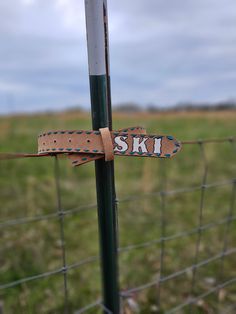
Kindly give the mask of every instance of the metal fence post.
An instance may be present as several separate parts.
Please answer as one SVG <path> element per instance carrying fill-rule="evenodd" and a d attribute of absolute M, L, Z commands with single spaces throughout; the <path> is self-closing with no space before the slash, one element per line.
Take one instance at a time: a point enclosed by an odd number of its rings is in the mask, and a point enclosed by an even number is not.
<path fill-rule="evenodd" d="M 114 165 L 112 161 L 106 162 L 103 160 L 96 160 L 95 164 L 98 212 L 98 217 L 100 240 L 100 248 L 103 288 L 103 301 L 105 308 L 115 314 L 119 314 L 120 306 L 118 280 L 117 243 L 117 233 L 116 214 L 115 195 L 114 172 Z M 96 130 L 103 127 L 112 127 L 110 97 L 110 90 L 109 71 L 107 27 L 106 0 L 85 0 L 88 55 L 91 102 L 93 129 Z"/>

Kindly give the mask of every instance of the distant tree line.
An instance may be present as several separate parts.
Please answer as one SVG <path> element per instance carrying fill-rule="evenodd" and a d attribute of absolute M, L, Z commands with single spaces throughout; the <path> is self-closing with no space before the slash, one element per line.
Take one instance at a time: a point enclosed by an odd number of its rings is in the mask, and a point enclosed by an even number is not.
<path fill-rule="evenodd" d="M 135 103 L 133 103 L 129 102 L 120 104 L 113 107 L 113 111 L 115 112 L 128 113 L 133 114 L 131 113 L 146 112 L 154 113 L 157 112 L 163 112 L 174 111 L 178 112 L 187 111 L 219 111 L 236 110 L 236 101 L 232 100 L 233 101 L 229 100 L 230 101 L 224 101 L 216 103 L 192 103 L 188 102 L 184 103 L 179 103 L 173 106 L 160 106 L 152 104 L 143 107 Z"/>

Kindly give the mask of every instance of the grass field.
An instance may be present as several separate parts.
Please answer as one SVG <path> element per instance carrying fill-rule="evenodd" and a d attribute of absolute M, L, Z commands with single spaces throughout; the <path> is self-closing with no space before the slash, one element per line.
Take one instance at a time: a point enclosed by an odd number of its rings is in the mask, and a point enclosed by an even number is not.
<path fill-rule="evenodd" d="M 120 285 L 123 291 L 158 279 L 160 272 L 160 251 L 162 243 L 154 241 L 152 245 L 128 249 L 130 245 L 140 244 L 159 239 L 163 230 L 163 218 L 165 222 L 165 236 L 172 236 L 178 233 L 196 228 L 199 222 L 199 211 L 201 199 L 201 190 L 197 189 L 188 193 L 170 194 L 165 197 L 165 208 L 163 217 L 161 198 L 157 192 L 164 189 L 169 191 L 189 187 L 201 186 L 204 170 L 204 164 L 200 145 L 184 145 L 181 152 L 173 159 L 169 160 L 117 157 L 115 161 L 117 194 L 119 199 L 119 244 L 122 248 L 119 259 L 120 269 Z M 57 216 L 48 220 L 44 219 L 29 223 L 1 225 L 0 232 L 0 285 L 5 284 L 22 278 L 60 269 L 62 265 L 60 233 L 60 225 Z M 54 214 L 57 210 L 56 190 L 54 176 L 54 158 L 40 158 L 0 161 L 0 219 L 2 223 L 20 218 Z M 71 265 L 99 254 L 96 206 L 85 207 L 96 203 L 94 168 L 93 163 L 84 165 L 78 168 L 72 168 L 66 159 L 60 159 L 60 179 L 63 210 L 75 210 L 65 215 L 65 243 L 67 264 Z M 236 135 L 236 111 L 230 112 L 212 112 L 144 114 L 127 115 L 115 114 L 114 119 L 114 129 L 138 125 L 145 126 L 149 133 L 173 135 L 180 140 L 185 140 L 228 137 Z M 44 130 L 59 129 L 91 129 L 90 116 L 85 113 L 70 112 L 54 114 L 7 117 L 0 117 L 0 152 L 37 152 L 37 134 Z M 63 313 L 63 274 L 56 274 L 43 279 L 29 281 L 13 287 L 1 290 L 0 301 L 4 309 L 3 313 Z M 139 313 L 164 313 L 190 298 L 190 289 L 193 273 L 190 269 L 174 279 L 164 282 L 161 286 L 161 303 L 157 304 L 158 289 L 155 285 L 132 295 L 125 303 L 125 313 Z M 94 260 L 68 270 L 69 309 L 71 313 L 101 297 L 99 260 Z M 236 143 L 229 142 L 204 144 L 208 170 L 206 182 L 210 184 L 235 178 L 236 167 L 235 162 Z M 162 276 L 167 276 L 193 264 L 198 233 L 165 242 L 164 266 Z M 232 184 L 205 189 L 203 208 L 203 225 L 227 218 L 232 196 Z M 236 305 L 236 283 L 221 289 L 219 296 L 215 293 L 199 301 L 192 309 L 192 313 L 217 313 L 217 306 L 222 311 L 230 305 Z M 199 262 L 214 256 L 222 251 L 227 224 L 220 224 L 202 232 L 199 256 Z M 196 274 L 195 296 L 206 292 L 217 284 L 220 276 L 221 260 L 217 260 L 199 268 Z M 224 257 L 224 280 L 236 277 L 236 253 Z M 236 248 L 236 225 L 235 220 L 229 225 L 228 248 Z M 188 307 L 177 313 L 189 313 Z M 100 313 L 96 308 L 87 313 Z"/>

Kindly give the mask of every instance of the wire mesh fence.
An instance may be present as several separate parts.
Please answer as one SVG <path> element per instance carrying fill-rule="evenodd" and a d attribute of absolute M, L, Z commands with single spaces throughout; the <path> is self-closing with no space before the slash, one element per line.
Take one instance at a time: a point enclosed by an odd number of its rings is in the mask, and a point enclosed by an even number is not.
<path fill-rule="evenodd" d="M 151 281 L 142 280 L 143 275 L 137 271 L 134 282 L 138 282 L 135 286 L 120 282 L 120 295 L 123 313 L 195 313 L 199 309 L 206 313 L 234 313 L 236 306 L 236 274 L 233 266 L 236 261 L 235 233 L 233 233 L 236 220 L 235 205 L 236 183 L 235 173 L 230 171 L 227 179 L 209 182 L 209 163 L 206 153 L 209 144 L 228 145 L 230 150 L 234 155 L 236 147 L 236 138 L 231 138 L 182 142 L 184 146 L 193 146 L 198 148 L 201 165 L 201 184 L 197 185 L 184 186 L 174 189 L 168 189 L 168 175 L 169 171 L 166 167 L 162 179 L 162 187 L 159 191 L 133 195 L 122 198 L 116 200 L 120 216 L 123 209 L 127 208 L 127 205 L 152 199 L 157 206 L 160 214 L 158 223 L 155 228 L 158 229 L 158 236 L 151 239 L 119 246 L 119 256 L 120 260 L 123 254 L 129 253 L 136 254 L 137 250 L 152 250 L 155 254 L 156 270 L 154 274 L 150 274 Z M 0 283 L 0 290 L 2 291 L 47 278 L 60 275 L 63 283 L 63 313 L 73 313 L 70 304 L 70 286 L 68 277 L 73 270 L 79 269 L 83 266 L 99 263 L 99 254 L 86 257 L 74 263 L 69 262 L 67 256 L 67 243 L 65 237 L 65 221 L 68 216 L 73 217 L 83 212 L 95 211 L 96 204 L 87 205 L 65 210 L 62 205 L 61 186 L 60 162 L 56 156 L 54 162 L 54 182 L 56 189 L 57 208 L 54 213 L 23 217 L 16 219 L 2 220 L 0 224 L 1 232 L 12 227 L 29 224 L 31 228 L 35 228 L 34 223 L 45 222 L 49 224 L 52 220 L 58 223 L 60 254 L 60 267 L 44 272 Z M 184 211 L 188 210 L 182 195 L 187 195 L 192 193 L 198 196 L 193 201 L 197 211 L 197 215 L 192 217 L 190 222 L 183 216 L 187 221 L 181 227 L 180 220 L 176 221 L 176 225 L 180 223 L 180 230 L 168 229 L 169 221 L 171 217 L 168 205 L 172 196 Z M 215 198 L 219 190 L 228 188 L 227 203 L 223 205 L 227 207 L 226 215 L 206 222 L 204 218 L 204 213 L 207 208 L 207 194 L 211 191 L 215 192 L 210 196 Z M 111 312 L 105 308 L 100 297 L 95 301 L 73 310 L 75 314 L 86 313 Z M 208 237 L 208 256 L 204 255 L 202 246 L 204 235 L 210 231 L 217 240 L 211 243 Z M 129 264 L 130 260 L 124 258 L 128 272 L 135 268 L 135 264 Z M 225 295 L 228 287 L 233 290 L 228 300 Z M 145 263 L 146 251 L 142 259 L 146 273 L 149 266 Z M 169 250 L 168 245 L 174 241 L 179 244 Z M 148 309 L 144 306 L 139 306 L 148 301 L 152 306 Z M 181 242 L 185 246 L 186 252 L 182 256 Z M 78 299 L 80 294 L 80 282 L 77 282 Z M 204 300 L 212 297 L 211 306 Z M 149 298 L 143 297 L 147 291 L 151 291 Z M 174 267 L 170 267 L 171 259 L 175 259 Z M 182 292 L 181 282 L 187 283 Z M 211 267 L 204 274 L 204 269 L 209 266 Z M 194 169 L 188 176 L 194 175 Z M 193 228 L 191 221 L 194 221 L 195 226 Z M 80 242 L 78 229 L 78 235 L 75 235 Z M 179 289 L 181 294 L 178 298 L 174 295 L 179 295 Z M 90 278 L 91 283 L 96 279 Z M 215 212 L 221 208 L 214 208 Z M 170 287 L 164 288 L 167 283 Z M 213 155 L 213 159 L 219 157 Z M 181 182 L 185 183 L 185 177 Z M 132 230 L 132 224 L 128 227 Z M 119 235 L 122 237 L 122 230 Z"/>

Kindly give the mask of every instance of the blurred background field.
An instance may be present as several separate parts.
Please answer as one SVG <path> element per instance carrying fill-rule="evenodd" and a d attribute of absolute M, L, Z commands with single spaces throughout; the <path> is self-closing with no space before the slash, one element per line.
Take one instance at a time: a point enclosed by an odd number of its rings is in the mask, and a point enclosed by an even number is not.
<path fill-rule="evenodd" d="M 0 284 L 3 285 L 22 278 L 60 269 L 62 265 L 61 258 L 59 220 L 57 216 L 53 216 L 57 211 L 56 190 L 54 176 L 54 158 L 47 158 L 9 160 L 0 162 L 0 243 Z M 120 274 L 120 287 L 124 290 L 150 282 L 158 278 L 160 270 L 160 243 L 129 249 L 130 245 L 140 244 L 159 239 L 161 235 L 161 201 L 158 191 L 201 186 L 204 169 L 200 145 L 184 145 L 182 151 L 172 160 L 118 157 L 115 160 L 116 185 L 119 202 L 118 206 L 119 218 L 119 246 L 123 248 L 119 254 Z M 67 264 L 72 265 L 91 257 L 91 261 L 68 270 L 69 311 L 74 314 L 81 307 L 98 299 L 101 295 L 99 261 L 93 256 L 99 256 L 94 169 L 93 162 L 74 169 L 65 158 L 60 158 L 60 180 L 63 211 L 70 211 L 65 217 L 65 243 Z M 191 112 L 137 113 L 129 114 L 115 113 L 113 129 L 139 125 L 146 127 L 149 133 L 173 135 L 180 140 L 219 138 L 235 136 L 236 114 L 235 110 L 210 112 L 197 111 Z M 91 129 L 90 115 L 85 112 L 72 112 L 10 116 L 0 117 L 0 152 L 37 152 L 37 134 L 44 130 L 61 129 Z M 0 301 L 4 313 L 63 313 L 63 275 L 60 273 L 43 279 L 29 281 L 13 287 L 1 290 Z M 157 287 L 151 287 L 131 296 L 132 304 L 125 304 L 125 313 L 135 313 L 134 307 L 140 313 L 163 313 L 189 298 L 192 275 L 190 271 L 175 279 L 162 285 L 162 300 L 161 309 L 156 305 Z M 165 208 L 166 236 L 171 236 L 197 227 L 200 203 L 200 190 L 195 190 L 190 193 L 167 195 Z M 204 144 L 208 168 L 207 184 L 235 179 L 235 161 L 236 143 L 228 141 L 224 143 L 214 143 Z M 165 243 L 164 276 L 192 265 L 194 258 L 197 233 L 185 238 Z M 206 190 L 203 215 L 203 225 L 227 218 L 232 192 L 232 184 Z M 225 223 L 202 232 L 199 261 L 212 257 L 222 251 Z M 236 284 L 223 289 L 218 303 L 216 293 L 195 305 L 192 313 L 216 313 L 216 306 L 226 309 L 228 305 L 236 304 Z M 196 295 L 201 294 L 217 284 L 220 274 L 220 259 L 203 267 L 197 272 Z M 225 257 L 225 279 L 236 277 L 236 253 Z M 13 220 L 28 217 L 36 217 L 53 214 L 51 218 L 15 225 Z M 228 248 L 235 248 L 236 238 L 235 219 L 230 225 Z M 96 309 L 88 313 L 99 313 Z"/>

